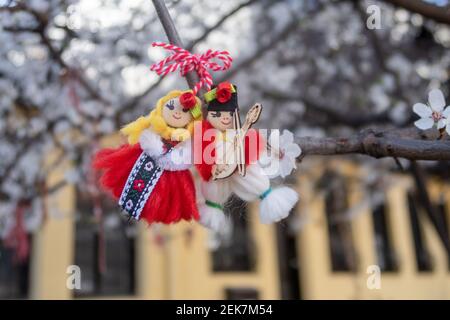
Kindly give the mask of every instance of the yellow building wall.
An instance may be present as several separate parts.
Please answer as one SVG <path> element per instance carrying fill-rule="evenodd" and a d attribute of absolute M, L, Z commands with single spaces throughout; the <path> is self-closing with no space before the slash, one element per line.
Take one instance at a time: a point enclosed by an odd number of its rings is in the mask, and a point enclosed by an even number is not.
<path fill-rule="evenodd" d="M 274 226 L 262 225 L 259 221 L 257 204 L 255 202 L 249 210 L 250 232 L 255 243 L 257 261 L 255 270 L 251 272 L 213 272 L 210 252 L 207 246 L 208 231 L 197 223 L 182 222 L 174 225 L 162 226 L 160 231 L 170 240 L 162 246 L 156 244 L 152 230 L 143 223 L 138 223 L 138 234 L 136 244 L 136 296 L 110 297 L 112 298 L 167 299 L 225 299 L 225 287 L 251 287 L 257 289 L 261 299 L 279 299 L 278 265 L 275 230 Z M 66 272 L 68 266 L 75 264 L 74 257 L 75 235 L 75 222 L 74 218 L 76 203 L 74 186 L 68 185 L 46 199 L 48 207 L 59 214 L 48 216 L 45 222 L 34 238 L 31 277 L 31 299 L 72 299 L 74 292 L 66 287 L 66 281 L 69 276 Z M 53 185 L 62 180 L 65 170 L 69 169 L 69 164 L 64 164 L 54 171 L 48 180 L 48 185 Z M 192 232 L 192 239 L 187 246 L 185 236 L 187 232 Z M 115 139 L 106 141 L 109 145 Z"/>
<path fill-rule="evenodd" d="M 395 175 L 385 192 L 387 199 L 387 211 L 393 248 L 398 258 L 399 270 L 395 272 L 384 272 L 381 276 L 381 289 L 367 289 L 367 267 L 377 264 L 372 217 L 369 206 L 361 207 L 350 222 L 357 256 L 357 271 L 353 273 L 347 272 L 332 272 L 331 266 L 327 224 L 323 194 L 317 194 L 314 185 L 323 172 L 324 168 L 330 168 L 350 177 L 349 196 L 350 206 L 359 204 L 364 197 L 359 183 L 361 177 L 368 174 L 363 168 L 344 161 L 333 161 L 309 167 L 298 175 L 298 188 L 301 198 L 296 214 L 305 221 L 298 232 L 297 241 L 301 293 L 303 299 L 450 299 L 450 279 L 445 252 L 442 245 L 429 221 L 420 215 L 426 245 L 433 259 L 433 272 L 417 272 L 415 253 L 406 195 L 408 190 L 413 186 L 410 178 L 403 175 Z M 208 232 L 198 224 L 183 222 L 175 225 L 163 226 L 160 231 L 169 239 L 164 245 L 156 245 L 152 229 L 140 222 L 136 245 L 136 295 L 122 298 L 157 299 L 225 299 L 225 288 L 251 287 L 257 289 L 261 299 L 280 299 L 279 266 L 275 226 L 260 224 L 258 214 L 258 203 L 253 203 L 250 208 L 248 217 L 251 235 L 255 244 L 256 268 L 253 272 L 213 272 L 210 252 L 207 246 Z M 73 186 L 68 185 L 46 199 L 47 205 L 60 214 L 49 216 L 34 238 L 32 255 L 31 286 L 30 297 L 34 299 L 71 299 L 74 292 L 66 288 L 67 266 L 74 264 L 74 224 L 75 192 Z M 445 191 L 448 209 L 450 206 L 450 187 L 432 181 L 429 188 L 433 197 Z M 48 180 L 49 185 L 59 181 L 70 164 L 64 164 L 52 173 Z M 188 232 L 192 233 L 191 241 L 185 240 Z"/>
<path fill-rule="evenodd" d="M 250 231 L 256 246 L 256 270 L 252 272 L 213 272 L 210 252 L 206 249 L 207 243 L 207 231 L 198 225 L 194 228 L 195 234 L 191 247 L 186 248 L 181 237 L 175 238 L 178 243 L 170 248 L 168 266 L 173 268 L 171 273 L 169 298 L 182 299 L 225 299 L 225 287 L 251 287 L 257 289 L 261 299 L 279 299 L 278 265 L 276 251 L 275 228 L 259 223 L 255 204 L 250 212 Z M 179 235 L 185 224 L 181 224 L 169 231 Z"/>
<path fill-rule="evenodd" d="M 232 287 L 251 287 L 257 289 L 261 299 L 279 299 L 278 263 L 276 255 L 275 227 L 259 224 L 255 205 L 254 204 L 249 217 L 252 237 L 256 244 L 257 256 L 256 270 L 251 272 L 213 272 L 210 252 L 207 246 L 208 231 L 196 223 L 182 222 L 175 225 L 164 226 L 161 231 L 168 240 L 165 245 L 158 245 L 153 241 L 151 232 L 142 223 L 138 246 L 139 257 L 138 270 L 138 293 L 140 298 L 151 299 L 225 299 L 225 288 Z M 186 238 L 186 233 L 193 233 L 190 242 Z"/>
<path fill-rule="evenodd" d="M 395 182 L 385 192 L 387 199 L 387 213 L 388 225 L 391 229 L 391 237 L 393 244 L 393 248 L 398 258 L 399 270 L 394 272 L 381 272 L 381 289 L 368 289 L 367 282 L 369 275 L 366 269 L 372 265 L 377 265 L 372 217 L 370 207 L 362 208 L 351 221 L 353 236 L 358 263 L 356 272 L 332 272 L 324 198 L 322 194 L 314 194 L 314 180 L 304 176 L 299 177 L 299 190 L 303 200 L 300 205 L 298 214 L 308 221 L 299 232 L 298 239 L 298 255 L 301 262 L 301 269 L 300 283 L 303 299 L 450 299 L 450 273 L 448 267 L 446 254 L 436 232 L 424 215 L 420 215 L 420 222 L 422 226 L 425 244 L 433 260 L 433 270 L 429 272 L 421 272 L 417 271 L 414 243 L 409 216 L 407 198 L 407 191 L 413 187 L 411 179 L 404 175 L 393 175 L 391 180 Z M 367 174 L 363 169 L 341 162 L 334 162 L 327 164 L 344 175 L 355 178 Z M 350 206 L 357 204 L 363 196 L 357 182 L 352 182 L 350 188 Z M 431 194 L 436 197 L 438 188 L 437 184 L 430 184 Z M 447 190 L 447 207 L 450 198 Z M 318 177 L 322 171 L 318 170 Z"/>
<path fill-rule="evenodd" d="M 75 203 L 75 195 L 73 186 L 67 185 L 54 194 L 45 199 L 46 207 L 50 208 L 40 229 L 33 238 L 31 254 L 30 289 L 30 299 L 71 299 L 71 292 L 66 285 L 67 275 L 67 267 L 73 264 L 74 254 L 74 227 L 73 210 Z M 47 182 L 50 186 L 62 181 L 64 177 L 64 172 L 70 168 L 70 164 L 66 162 L 58 166 L 57 170 L 52 170 Z M 49 156 L 48 163 L 53 164 L 58 155 L 56 153 Z"/>

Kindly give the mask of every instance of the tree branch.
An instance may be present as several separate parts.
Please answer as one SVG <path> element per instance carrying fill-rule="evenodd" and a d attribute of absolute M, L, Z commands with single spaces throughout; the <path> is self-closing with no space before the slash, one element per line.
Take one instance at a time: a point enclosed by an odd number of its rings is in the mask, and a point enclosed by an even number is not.
<path fill-rule="evenodd" d="M 391 4 L 395 6 L 401 7 L 409 11 L 420 14 L 425 17 L 436 21 L 437 22 L 446 24 L 450 25 L 450 11 L 446 8 L 445 8 L 430 4 L 420 0 L 385 0 L 383 1 Z"/>
<path fill-rule="evenodd" d="M 308 154 L 325 155 L 350 154 L 366 154 L 377 158 L 384 157 L 400 157 L 408 159 L 435 160 L 450 160 L 450 141 L 427 141 L 403 138 L 401 134 L 392 135 L 386 132 L 376 132 L 373 130 L 365 130 L 354 136 L 347 138 L 314 138 L 310 137 L 296 138 L 302 148 L 304 156 Z M 169 13 L 162 0 L 152 0 L 156 10 L 170 42 L 181 47 L 181 41 Z M 244 60 L 236 68 L 221 78 L 231 76 L 244 65 L 251 64 L 254 60 L 259 58 L 267 49 L 273 47 L 273 42 L 270 42 L 264 47 L 249 58 Z M 276 37 L 278 41 L 284 38 L 298 25 L 298 21 L 294 20 L 283 29 L 283 31 Z"/>
<path fill-rule="evenodd" d="M 6 7 L 5 9 L 11 12 L 15 12 L 22 11 L 27 12 L 35 18 L 38 24 L 37 28 L 17 28 L 13 27 L 4 29 L 7 31 L 16 32 L 34 32 L 39 35 L 43 43 L 47 48 L 51 56 L 59 65 L 80 82 L 82 86 L 89 94 L 92 98 L 106 104 L 109 103 L 98 92 L 98 90 L 77 70 L 66 63 L 62 57 L 62 52 L 57 50 L 53 45 L 46 33 L 46 28 L 49 22 L 48 16 L 33 9 L 26 4 L 19 1 L 14 7 Z"/>
<path fill-rule="evenodd" d="M 179 47 L 183 48 L 183 44 L 168 10 L 163 0 L 152 0 L 154 6 L 160 21 L 163 27 L 168 39 L 170 43 Z M 194 72 L 190 72 L 186 75 L 186 79 L 190 88 L 193 88 L 198 80 L 197 76 Z"/>
<path fill-rule="evenodd" d="M 189 43 L 186 49 L 189 51 L 192 51 L 196 45 L 204 40 L 208 37 L 210 33 L 222 26 L 227 20 L 240 10 L 245 7 L 253 3 L 255 0 L 251 0 L 247 2 L 240 5 L 224 16 L 214 25 L 206 29 L 202 35 L 198 38 Z M 139 105 L 141 100 L 147 96 L 160 85 L 164 78 L 159 78 L 158 81 L 151 85 L 145 90 L 140 94 L 132 98 L 124 104 L 121 110 L 125 110 L 129 111 L 133 108 L 137 108 Z M 117 119 L 116 123 L 119 123 L 119 119 Z"/>
<path fill-rule="evenodd" d="M 302 149 L 302 153 L 301 158 L 307 155 L 331 155 L 358 154 L 367 155 L 375 158 L 390 157 L 403 158 L 411 160 L 450 160 L 450 140 L 423 140 L 417 137 L 421 134 L 410 129 L 389 131 L 378 131 L 371 129 L 361 131 L 361 132 L 353 136 L 342 138 L 333 138 L 297 137 L 296 141 Z"/>
<path fill-rule="evenodd" d="M 254 3 L 256 0 L 250 0 L 247 2 L 243 3 L 235 8 L 231 11 L 223 16 L 217 23 L 210 27 L 206 29 L 202 35 L 188 44 L 186 48 L 188 51 L 192 51 L 196 45 L 205 40 L 211 33 L 219 28 L 235 14 L 242 9 Z M 151 85 L 140 94 L 132 98 L 123 104 L 123 106 L 119 109 L 128 111 L 139 107 L 141 100 L 147 96 L 160 85 L 164 78 L 159 78 L 155 83 Z M 274 0 L 268 4 L 268 7 L 280 1 L 278 0 Z M 116 119 L 116 123 L 119 124 L 120 119 Z"/>

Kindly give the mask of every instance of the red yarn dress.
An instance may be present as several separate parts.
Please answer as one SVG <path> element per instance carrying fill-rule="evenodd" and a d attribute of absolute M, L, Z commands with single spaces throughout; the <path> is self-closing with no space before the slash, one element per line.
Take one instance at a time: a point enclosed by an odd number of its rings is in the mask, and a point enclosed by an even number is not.
<path fill-rule="evenodd" d="M 170 153 L 165 152 L 155 155 L 153 150 L 151 157 L 162 170 L 160 177 L 150 194 L 140 214 L 139 219 L 144 219 L 150 224 L 156 222 L 161 222 L 167 224 L 173 223 L 182 220 L 198 220 L 199 216 L 196 204 L 195 185 L 191 174 L 188 168 L 192 165 L 186 161 L 182 164 L 175 163 L 171 160 L 170 155 L 175 154 L 179 151 L 184 152 L 183 157 L 190 158 L 191 147 L 190 143 L 184 142 L 175 145 Z M 102 171 L 102 176 L 100 182 L 103 187 L 111 192 L 116 199 L 119 199 L 136 162 L 140 157 L 143 151 L 152 146 L 141 146 L 142 142 L 135 145 L 126 144 L 114 149 L 104 149 L 99 151 L 95 156 L 93 163 L 94 168 Z M 134 180 L 130 188 L 136 192 L 141 191 L 144 186 L 140 184 L 140 180 Z M 149 130 L 145 130 L 149 134 Z"/>

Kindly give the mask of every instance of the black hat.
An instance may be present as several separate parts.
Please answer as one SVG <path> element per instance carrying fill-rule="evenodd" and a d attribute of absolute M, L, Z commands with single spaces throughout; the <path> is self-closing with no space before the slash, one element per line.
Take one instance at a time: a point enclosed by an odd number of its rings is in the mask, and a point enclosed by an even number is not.
<path fill-rule="evenodd" d="M 211 90 L 205 93 L 204 97 L 207 104 L 207 111 L 226 111 L 233 112 L 237 110 L 238 106 L 237 87 L 229 82 L 223 82 L 215 86 L 213 86 Z"/>

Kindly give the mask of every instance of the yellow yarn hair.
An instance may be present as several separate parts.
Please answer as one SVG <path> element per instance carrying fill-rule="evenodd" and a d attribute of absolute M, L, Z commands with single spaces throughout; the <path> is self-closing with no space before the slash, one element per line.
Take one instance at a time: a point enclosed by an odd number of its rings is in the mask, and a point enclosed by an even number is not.
<path fill-rule="evenodd" d="M 166 102 L 181 95 L 186 92 L 191 92 L 191 90 L 185 91 L 175 90 L 170 92 L 165 96 L 159 99 L 155 108 L 148 116 L 143 116 L 125 126 L 121 130 L 122 133 L 128 137 L 128 142 L 132 145 L 138 143 L 141 132 L 145 129 L 150 128 L 156 133 L 166 140 L 179 141 L 183 141 L 189 138 L 193 132 L 194 124 L 196 120 L 201 120 L 201 115 L 198 119 L 194 119 L 184 128 L 173 128 L 168 125 L 162 116 L 162 110 Z M 196 99 L 200 102 L 197 96 Z"/>

